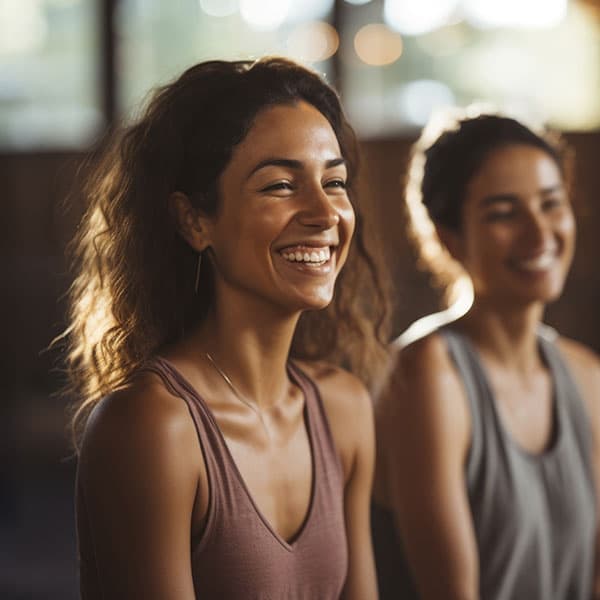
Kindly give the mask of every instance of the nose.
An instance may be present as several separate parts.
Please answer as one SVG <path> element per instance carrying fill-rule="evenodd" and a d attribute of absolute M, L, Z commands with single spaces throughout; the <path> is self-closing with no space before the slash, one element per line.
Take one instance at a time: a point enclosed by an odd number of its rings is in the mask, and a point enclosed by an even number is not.
<path fill-rule="evenodd" d="M 325 230 L 337 226 L 340 221 L 340 216 L 338 206 L 340 200 L 340 196 L 329 196 L 320 185 L 306 191 L 305 206 L 298 216 L 299 222 L 305 226 L 317 228 Z"/>
<path fill-rule="evenodd" d="M 545 244 L 550 230 L 547 217 L 545 214 L 540 211 L 533 211 L 527 211 L 525 218 L 525 222 L 523 230 L 524 241 L 529 245 L 536 248 L 541 247 Z"/>

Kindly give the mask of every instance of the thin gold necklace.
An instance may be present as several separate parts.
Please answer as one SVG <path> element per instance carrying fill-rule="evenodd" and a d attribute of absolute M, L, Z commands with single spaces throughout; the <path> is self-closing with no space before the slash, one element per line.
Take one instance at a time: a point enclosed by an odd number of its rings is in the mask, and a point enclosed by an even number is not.
<path fill-rule="evenodd" d="M 216 371 L 223 379 L 239 401 L 252 410 L 258 417 L 266 433 L 270 437 L 269 429 L 268 429 L 262 413 L 259 408 L 249 401 L 241 394 L 227 374 L 221 369 L 209 352 L 205 352 L 205 356 Z"/>

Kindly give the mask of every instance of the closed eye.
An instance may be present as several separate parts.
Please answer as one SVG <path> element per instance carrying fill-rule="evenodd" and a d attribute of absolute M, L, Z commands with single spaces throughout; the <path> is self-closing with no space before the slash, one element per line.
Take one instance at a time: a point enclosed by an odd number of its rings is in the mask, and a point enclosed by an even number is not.
<path fill-rule="evenodd" d="M 292 190 L 293 188 L 292 184 L 287 181 L 280 181 L 266 186 L 260 190 L 261 192 L 276 191 L 281 191 Z"/>
<path fill-rule="evenodd" d="M 545 198 L 542 203 L 542 210 L 551 210 L 555 208 L 559 207 L 563 205 L 563 199 L 558 197 L 552 197 L 548 198 Z"/>
<path fill-rule="evenodd" d="M 324 185 L 324 187 L 329 188 L 336 188 L 344 190 L 348 187 L 347 186 L 346 181 L 343 179 L 335 179 L 327 181 Z"/>
<path fill-rule="evenodd" d="M 484 216 L 484 220 L 487 222 L 495 222 L 507 220 L 512 219 L 515 215 L 517 211 L 510 209 L 508 210 L 499 210 L 487 212 Z"/>

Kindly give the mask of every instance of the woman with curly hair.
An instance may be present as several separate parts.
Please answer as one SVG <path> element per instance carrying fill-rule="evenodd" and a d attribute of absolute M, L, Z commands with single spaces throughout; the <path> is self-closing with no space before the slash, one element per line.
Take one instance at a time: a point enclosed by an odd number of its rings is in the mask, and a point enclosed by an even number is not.
<path fill-rule="evenodd" d="M 378 450 L 373 517 L 376 559 L 382 598 L 517 600 L 588 600 L 600 594 L 600 569 L 595 565 L 598 536 L 598 501 L 595 486 L 600 480 L 600 361 L 592 351 L 542 324 L 544 306 L 560 296 L 574 252 L 575 224 L 569 196 L 569 156 L 560 140 L 500 114 L 466 114 L 435 132 L 433 122 L 414 147 L 406 197 L 412 233 L 425 264 L 430 266 L 437 280 L 454 289 L 467 277 L 472 283 L 472 306 L 463 316 L 416 339 L 414 329 L 399 352 L 392 376 L 376 405 Z"/>
<path fill-rule="evenodd" d="M 271 58 L 252 62 L 211 61 L 194 66 L 155 94 L 141 118 L 116 139 L 94 169 L 87 186 L 88 207 L 75 242 L 77 276 L 72 287 L 69 365 L 74 391 L 83 400 L 76 408 L 73 425 L 78 450 L 77 509 L 82 597 L 86 598 L 185 600 L 195 598 L 375 598 L 376 592 L 368 516 L 374 450 L 371 405 L 363 383 L 337 364 L 365 374 L 381 356 L 384 300 L 372 260 L 365 249 L 353 187 L 356 171 L 356 142 L 334 91 L 316 74 L 286 59 Z"/>

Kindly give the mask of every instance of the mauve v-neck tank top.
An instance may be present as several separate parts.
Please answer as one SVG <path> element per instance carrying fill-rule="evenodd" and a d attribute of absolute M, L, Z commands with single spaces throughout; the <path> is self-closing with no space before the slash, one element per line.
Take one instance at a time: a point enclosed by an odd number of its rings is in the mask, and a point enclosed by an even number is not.
<path fill-rule="evenodd" d="M 236 465 L 213 416 L 205 402 L 172 364 L 158 357 L 144 367 L 158 374 L 169 391 L 185 400 L 196 427 L 208 475 L 209 499 L 205 527 L 198 539 L 191 539 L 191 565 L 196 596 L 205 600 L 282 600 L 336 600 L 340 597 L 346 577 L 348 560 L 344 514 L 344 478 L 341 462 L 336 450 L 320 395 L 314 382 L 296 366 L 288 364 L 290 378 L 301 388 L 305 398 L 304 419 L 312 455 L 312 485 L 309 506 L 303 523 L 292 540 L 284 540 L 274 531 L 255 503 Z M 94 581 L 95 568 L 89 564 L 85 570 L 87 577 L 81 581 L 83 597 L 101 598 L 99 581 Z M 85 549 L 80 547 L 81 561 Z M 95 591 L 86 596 L 85 589 Z"/>
<path fill-rule="evenodd" d="M 465 336 L 450 326 L 440 330 L 448 346 L 448 351 L 464 383 L 472 422 L 472 436 L 465 477 L 480 563 L 480 599 L 485 600 L 587 600 L 591 597 L 597 523 L 596 498 L 592 468 L 592 433 L 583 401 L 566 364 L 553 340 L 557 333 L 544 325 L 538 334 L 539 349 L 552 377 L 554 389 L 554 435 L 549 448 L 541 454 L 531 454 L 518 444 L 503 424 L 485 369 L 475 348 Z M 418 598 L 390 512 L 385 508 L 373 504 L 372 521 L 381 599 Z"/>

